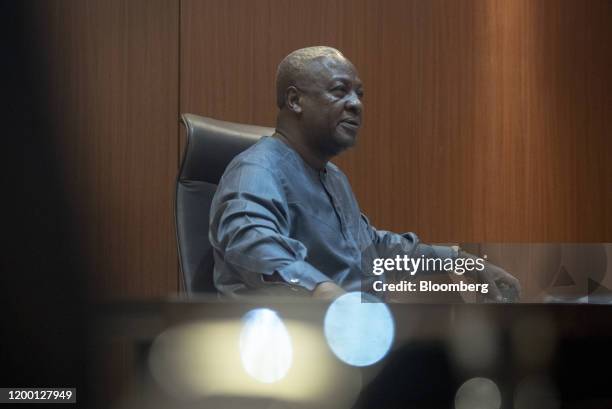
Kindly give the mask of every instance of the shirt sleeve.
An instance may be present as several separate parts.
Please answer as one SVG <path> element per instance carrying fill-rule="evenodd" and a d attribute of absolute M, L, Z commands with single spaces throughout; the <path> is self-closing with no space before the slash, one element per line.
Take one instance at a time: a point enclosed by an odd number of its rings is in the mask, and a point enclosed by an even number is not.
<path fill-rule="evenodd" d="M 222 256 L 224 262 L 230 264 L 233 270 L 238 272 L 246 284 L 257 282 L 256 277 L 261 274 L 269 276 L 277 272 L 283 280 L 291 285 L 302 286 L 311 292 L 319 283 L 332 280 L 306 261 L 307 249 L 301 242 L 290 237 L 289 211 L 281 180 L 265 167 L 250 163 L 239 163 L 225 173 L 219 186 L 211 207 L 210 240 L 212 245 Z"/>
<path fill-rule="evenodd" d="M 423 244 L 415 233 L 410 232 L 399 234 L 384 230 L 379 230 L 372 226 L 366 216 L 362 214 L 361 219 L 370 235 L 373 244 L 376 249 L 378 256 L 382 258 L 394 258 L 398 255 L 407 255 L 412 258 L 417 258 L 421 257 L 435 259 L 453 259 L 457 258 L 457 252 L 452 247 L 436 245 Z"/>

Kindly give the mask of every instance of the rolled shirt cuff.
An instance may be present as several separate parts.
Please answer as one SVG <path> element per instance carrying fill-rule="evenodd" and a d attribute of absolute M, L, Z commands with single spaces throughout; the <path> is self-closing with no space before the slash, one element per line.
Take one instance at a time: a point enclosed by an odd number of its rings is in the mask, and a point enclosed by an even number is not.
<path fill-rule="evenodd" d="M 288 284 L 303 287 L 312 292 L 318 284 L 323 282 L 332 281 L 331 279 L 310 264 L 304 261 L 297 261 L 283 267 L 277 268 L 276 271 Z"/>

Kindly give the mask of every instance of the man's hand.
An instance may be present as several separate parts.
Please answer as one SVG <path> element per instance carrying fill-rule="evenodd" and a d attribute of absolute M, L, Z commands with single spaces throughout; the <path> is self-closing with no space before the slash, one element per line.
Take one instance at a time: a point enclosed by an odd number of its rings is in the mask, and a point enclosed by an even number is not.
<path fill-rule="evenodd" d="M 318 284 L 312 293 L 312 297 L 324 300 L 332 300 L 346 293 L 344 290 L 333 282 L 327 281 Z"/>
<path fill-rule="evenodd" d="M 489 291 L 488 295 L 494 300 L 499 302 L 506 301 L 514 301 L 520 299 L 521 288 L 518 280 L 503 269 L 490 263 L 485 263 L 485 269 L 475 273 L 480 282 L 489 284 Z M 503 292 L 512 294 L 510 297 L 501 293 Z M 511 290 L 507 290 L 508 287 Z"/>
<path fill-rule="evenodd" d="M 505 301 L 515 301 L 515 299 L 509 299 L 503 296 L 502 291 L 508 293 L 512 293 L 516 295 L 516 300 L 520 299 L 521 289 L 520 283 L 516 278 L 500 267 L 489 262 L 485 262 L 485 268 L 481 271 L 474 271 L 474 276 L 479 282 L 489 284 L 487 298 L 500 302 Z M 461 252 L 459 258 L 477 258 L 474 256 L 465 252 Z"/>

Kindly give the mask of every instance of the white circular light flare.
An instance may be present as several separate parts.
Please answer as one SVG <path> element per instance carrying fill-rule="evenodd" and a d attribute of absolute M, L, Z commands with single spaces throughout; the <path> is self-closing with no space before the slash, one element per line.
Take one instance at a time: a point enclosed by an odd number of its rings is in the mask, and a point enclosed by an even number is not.
<path fill-rule="evenodd" d="M 277 313 L 269 309 L 262 308 L 249 311 L 243 318 L 243 325 L 240 336 L 240 355 L 243 368 L 252 378 L 264 383 L 271 383 L 278 382 L 286 376 L 291 366 L 293 358 L 293 352 L 291 340 L 287 329 Z"/>
<path fill-rule="evenodd" d="M 394 337 L 394 322 L 391 313 L 386 305 L 373 296 L 365 293 L 353 292 L 339 297 L 330 305 L 325 317 L 324 328 L 327 342 L 331 349 L 338 358 L 347 364 L 360 367 L 374 364 L 383 358 L 391 347 Z"/>

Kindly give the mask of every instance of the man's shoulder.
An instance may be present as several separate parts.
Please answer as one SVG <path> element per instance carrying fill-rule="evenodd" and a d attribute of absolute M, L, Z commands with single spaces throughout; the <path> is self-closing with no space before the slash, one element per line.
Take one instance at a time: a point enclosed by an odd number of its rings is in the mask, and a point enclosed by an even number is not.
<path fill-rule="evenodd" d="M 262 138 L 256 143 L 236 156 L 228 165 L 226 169 L 226 172 L 239 168 L 247 166 L 261 169 L 265 169 L 273 173 L 283 162 L 287 154 L 272 138 L 267 136 Z"/>

